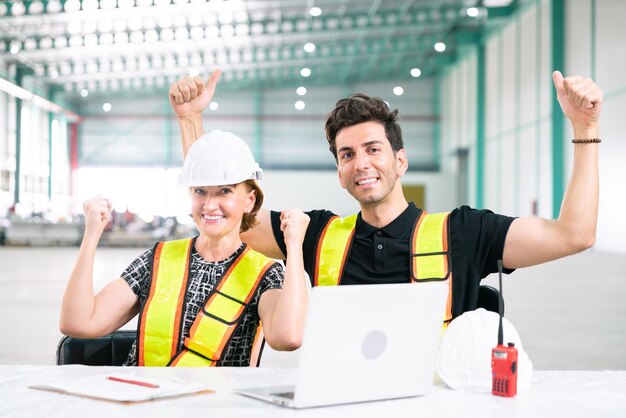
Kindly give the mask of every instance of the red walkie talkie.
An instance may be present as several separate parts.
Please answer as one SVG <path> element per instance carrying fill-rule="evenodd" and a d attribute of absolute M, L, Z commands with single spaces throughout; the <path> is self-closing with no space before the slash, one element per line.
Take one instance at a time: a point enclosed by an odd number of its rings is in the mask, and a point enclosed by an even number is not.
<path fill-rule="evenodd" d="M 512 397 L 516 395 L 517 391 L 517 386 L 518 352 L 513 343 L 509 341 L 508 346 L 503 346 L 503 329 L 502 320 L 503 314 L 502 277 L 502 261 L 498 259 L 499 285 L 500 293 L 498 310 L 499 314 L 498 345 L 492 349 L 492 394 L 497 396 Z"/>

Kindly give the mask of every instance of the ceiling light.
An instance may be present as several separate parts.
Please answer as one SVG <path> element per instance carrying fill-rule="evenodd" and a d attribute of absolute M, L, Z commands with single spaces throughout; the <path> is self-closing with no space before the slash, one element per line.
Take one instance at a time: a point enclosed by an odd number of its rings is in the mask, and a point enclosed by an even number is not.
<path fill-rule="evenodd" d="M 297 88 L 296 93 L 300 96 L 302 96 L 306 94 L 307 93 L 307 89 L 304 87 L 302 86 Z"/>
<path fill-rule="evenodd" d="M 223 12 L 218 15 L 218 19 L 220 23 L 224 24 L 228 24 L 233 23 L 234 19 L 234 17 L 232 13 L 227 12 Z"/>
<path fill-rule="evenodd" d="M 422 71 L 418 68 L 412 68 L 410 71 L 411 76 L 416 78 L 421 76 Z"/>
<path fill-rule="evenodd" d="M 309 77 L 311 75 L 311 71 L 310 69 L 305 67 L 301 69 L 300 73 L 302 77 Z"/>
<path fill-rule="evenodd" d="M 10 50 L 11 54 L 17 54 L 20 50 L 20 46 L 18 42 L 14 42 L 11 46 Z"/>
<path fill-rule="evenodd" d="M 116 21 L 115 21 L 112 26 L 114 32 L 122 32 L 126 30 L 127 30 L 128 26 L 126 21 L 120 20 Z"/>
<path fill-rule="evenodd" d="M 63 37 L 65 36 L 60 36 L 56 38 L 55 37 L 54 44 L 55 48 L 65 48 L 67 45 L 67 38 Z"/>
<path fill-rule="evenodd" d="M 479 13 L 479 12 L 478 8 L 474 7 L 471 7 L 466 10 L 467 16 L 472 17 L 477 17 Z"/>
<path fill-rule="evenodd" d="M 139 18 L 136 18 L 132 19 L 128 22 L 127 26 L 129 30 L 134 31 L 140 30 L 144 28 L 143 20 Z"/>
<path fill-rule="evenodd" d="M 20 2 L 13 2 L 13 5 L 11 9 L 11 12 L 13 16 L 20 16 L 24 14 L 26 10 L 25 5 Z"/>
<path fill-rule="evenodd" d="M 304 50 L 307 52 L 311 53 L 315 51 L 316 47 L 314 43 L 309 42 L 304 45 Z"/>
<path fill-rule="evenodd" d="M 188 28 L 178 28 L 175 30 L 175 34 L 174 36 L 176 40 L 180 41 L 185 40 L 189 38 L 189 33 L 187 29 Z"/>
<path fill-rule="evenodd" d="M 298 110 L 303 110 L 305 107 L 305 102 L 300 100 L 295 102 L 294 107 Z"/>
<path fill-rule="evenodd" d="M 40 14 L 43 10 L 43 3 L 40 1 L 33 1 L 30 6 L 29 9 L 29 14 Z"/>
<path fill-rule="evenodd" d="M 438 52 L 442 52 L 445 51 L 446 47 L 446 44 L 442 42 L 438 42 L 434 45 L 434 49 Z"/>
<path fill-rule="evenodd" d="M 186 17 L 182 16 L 175 16 L 173 20 L 173 25 L 178 28 L 188 27 L 187 26 L 187 21 Z"/>
<path fill-rule="evenodd" d="M 512 0 L 483 0 L 483 6 L 486 7 L 505 7 L 510 5 L 514 1 Z"/>
<path fill-rule="evenodd" d="M 158 24 L 157 19 L 153 17 L 148 17 L 144 18 L 138 18 L 141 22 L 143 29 L 147 30 L 152 29 L 156 29 Z"/>
<path fill-rule="evenodd" d="M 220 27 L 220 33 L 222 37 L 232 37 L 234 34 L 234 28 L 232 25 L 228 24 L 225 24 Z"/>
<path fill-rule="evenodd" d="M 190 38 L 195 40 L 199 40 L 203 38 L 204 38 L 204 29 L 201 27 L 192 27 L 189 32 Z"/>
<path fill-rule="evenodd" d="M 310 15 L 315 17 L 320 16 L 322 12 L 321 8 L 317 7 L 312 7 L 309 11 Z"/>
<path fill-rule="evenodd" d="M 219 107 L 219 106 L 218 102 L 212 101 L 209 105 L 210 110 L 215 111 L 213 110 L 217 110 Z"/>
<path fill-rule="evenodd" d="M 159 16 L 157 23 L 158 25 L 161 29 L 166 28 L 170 28 L 173 24 L 172 19 L 168 16 L 161 16 L 160 18 Z"/>
<path fill-rule="evenodd" d="M 48 37 L 44 37 L 40 39 L 39 46 L 41 49 L 45 49 L 50 48 L 53 46 L 53 42 L 52 38 Z"/>
<path fill-rule="evenodd" d="M 174 40 L 174 33 L 171 29 L 167 28 L 168 29 L 162 29 L 160 32 L 160 37 L 161 41 L 170 41 Z"/>
<path fill-rule="evenodd" d="M 86 97 L 88 96 L 89 92 L 87 89 L 83 88 L 80 92 L 81 97 L 85 98 Z"/>
<path fill-rule="evenodd" d="M 98 44 L 98 36 L 95 34 L 88 34 L 84 36 L 83 42 L 84 46 L 94 46 Z"/>
<path fill-rule="evenodd" d="M 112 107 L 110 103 L 107 102 L 102 105 L 102 109 L 106 112 L 109 112 L 110 111 Z"/>
<path fill-rule="evenodd" d="M 403 87 L 399 86 L 397 86 L 393 88 L 393 93 L 397 96 L 401 96 L 404 92 L 404 91 Z"/>
<path fill-rule="evenodd" d="M 145 42 L 156 42 L 159 40 L 159 36 L 157 31 L 155 30 L 149 30 L 144 33 L 144 38 Z"/>
<path fill-rule="evenodd" d="M 207 26 L 205 30 L 206 37 L 210 39 L 218 38 L 219 36 L 219 27 L 214 25 L 210 26 Z"/>
<path fill-rule="evenodd" d="M 61 4 L 59 0 L 50 0 L 47 5 L 47 12 L 50 13 L 57 13 L 61 11 Z"/>
<path fill-rule="evenodd" d="M 244 36 L 248 35 L 249 31 L 249 26 L 245 23 L 238 23 L 236 26 L 235 31 L 237 36 Z"/>
<path fill-rule="evenodd" d="M 77 0 L 67 0 L 65 3 L 64 7 L 64 11 L 67 12 L 74 12 L 79 11 L 81 6 L 79 1 Z"/>
<path fill-rule="evenodd" d="M 140 31 L 134 31 L 130 33 L 130 42 L 135 44 L 142 43 L 144 40 L 144 32 Z"/>
<path fill-rule="evenodd" d="M 114 42 L 117 44 L 127 44 L 129 41 L 128 33 L 124 32 L 119 32 L 114 35 Z"/>

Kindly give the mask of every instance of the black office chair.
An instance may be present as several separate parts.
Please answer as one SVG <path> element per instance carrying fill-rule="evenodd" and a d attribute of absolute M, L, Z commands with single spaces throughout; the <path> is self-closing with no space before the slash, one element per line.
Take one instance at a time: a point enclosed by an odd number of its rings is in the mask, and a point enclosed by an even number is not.
<path fill-rule="evenodd" d="M 118 330 L 109 335 L 91 339 L 76 338 L 65 336 L 61 339 L 57 347 L 56 356 L 56 365 L 77 364 L 96 366 L 121 366 L 126 361 L 131 347 L 136 338 L 136 330 Z"/>
<path fill-rule="evenodd" d="M 499 290 L 491 286 L 487 285 L 481 285 L 479 288 L 479 292 L 477 304 L 477 308 L 483 308 L 489 311 L 497 313 L 499 312 L 499 304 L 500 294 Z M 504 300 L 502 303 L 502 313 L 504 316 Z"/>

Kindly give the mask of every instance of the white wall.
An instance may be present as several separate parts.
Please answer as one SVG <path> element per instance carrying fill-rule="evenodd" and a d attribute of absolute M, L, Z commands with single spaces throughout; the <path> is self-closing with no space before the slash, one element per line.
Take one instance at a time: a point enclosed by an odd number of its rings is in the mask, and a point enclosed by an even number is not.
<path fill-rule="evenodd" d="M 552 218 L 552 162 L 551 113 L 552 109 L 551 14 L 551 0 L 538 0 L 523 10 L 502 29 L 493 34 L 486 42 L 485 146 L 483 195 L 485 206 L 497 212 L 518 216 L 532 215 L 533 201 L 537 203 L 537 216 Z M 626 204 L 623 181 L 626 176 L 626 143 L 621 139 L 626 131 L 626 119 L 623 111 L 626 107 L 626 26 L 622 23 L 626 12 L 626 2 L 619 0 L 571 0 L 565 2 L 565 75 L 592 76 L 605 93 L 599 162 L 601 179 L 600 202 L 596 249 L 626 254 L 626 219 L 619 210 Z M 466 135 L 476 132 L 475 92 L 464 89 L 476 68 L 476 53 L 471 51 L 442 79 L 442 150 L 445 172 L 454 173 L 455 162 L 451 151 L 465 144 L 470 148 L 470 203 L 474 202 L 477 185 L 475 160 L 476 146 L 475 135 Z M 564 179 L 569 180 L 574 149 L 570 142 L 572 132 L 566 120 L 563 143 L 566 172 Z M 592 4 L 595 4 L 595 34 L 592 27 Z"/>
<path fill-rule="evenodd" d="M 9 181 L 15 169 L 15 140 L 14 119 L 15 121 L 14 104 L 15 100 L 10 96 L 4 92 L 0 92 L 0 183 L 0 211 L 0 215 L 4 215 L 8 207 L 12 204 L 14 196 Z"/>
<path fill-rule="evenodd" d="M 626 142 L 624 136 L 626 129 L 626 77 L 626 26 L 623 21 L 626 14 L 626 2 L 619 0 L 596 0 L 595 47 L 595 56 L 592 42 L 593 36 L 590 17 L 592 4 L 591 0 L 580 0 L 567 2 L 567 42 L 566 65 L 570 72 L 590 75 L 595 68 L 595 81 L 604 90 L 604 98 L 601 131 L 603 141 L 600 145 L 599 165 L 601 183 L 600 190 L 600 202 L 596 249 L 626 254 L 626 219 L 621 212 L 626 203 L 626 189 L 623 182 L 626 177 Z"/>
<path fill-rule="evenodd" d="M 506 27 L 489 37 L 485 43 L 485 118 L 483 206 L 498 212 L 516 216 L 531 215 L 534 202 L 537 202 L 539 216 L 551 217 L 551 143 L 549 135 L 550 99 L 551 95 L 549 52 L 549 16 L 545 1 L 541 8 L 535 6 L 517 15 Z M 477 157 L 476 130 L 477 110 L 477 48 L 466 52 L 464 58 L 442 79 L 442 112 L 444 169 L 455 174 L 456 162 L 452 150 L 466 146 L 469 150 L 469 167 L 468 202 L 473 205 L 478 204 L 476 199 L 480 186 L 476 183 Z"/>

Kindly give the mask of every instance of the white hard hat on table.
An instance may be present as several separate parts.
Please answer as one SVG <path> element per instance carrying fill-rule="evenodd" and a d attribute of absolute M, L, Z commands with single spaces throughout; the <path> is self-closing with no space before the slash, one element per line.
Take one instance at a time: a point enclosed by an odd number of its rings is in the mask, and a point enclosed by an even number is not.
<path fill-rule="evenodd" d="M 179 185 L 184 187 L 203 186 L 214 186 L 236 184 L 251 179 L 258 180 L 262 178 L 262 172 L 250 149 L 243 139 L 229 132 L 218 130 L 213 130 L 195 141 L 189 149 L 179 179 Z"/>
<path fill-rule="evenodd" d="M 441 379 L 451 388 L 482 392 L 489 392 L 492 388 L 492 377 L 491 362 L 492 350 L 497 344 L 497 340 L 499 317 L 497 313 L 480 308 L 474 311 L 469 311 L 454 319 L 447 328 L 441 342 L 437 360 L 437 371 Z M 524 350 L 520 336 L 511 322 L 503 317 L 503 329 L 504 343 L 513 342 L 518 351 L 517 380 L 518 393 L 524 392 L 530 388 L 532 377 L 532 363 Z"/>

